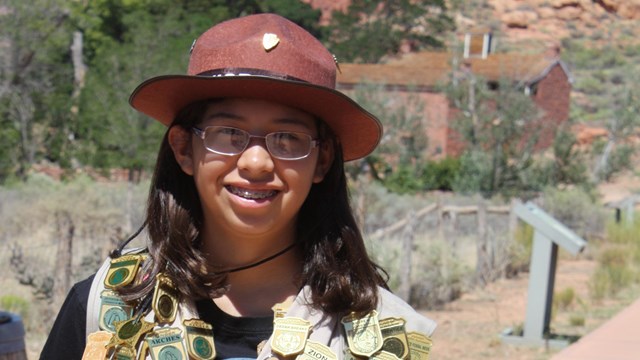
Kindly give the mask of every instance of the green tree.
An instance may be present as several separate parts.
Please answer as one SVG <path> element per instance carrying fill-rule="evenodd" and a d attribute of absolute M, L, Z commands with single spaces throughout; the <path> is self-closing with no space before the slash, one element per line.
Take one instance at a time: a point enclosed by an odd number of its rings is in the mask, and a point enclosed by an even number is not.
<path fill-rule="evenodd" d="M 411 90 L 405 93 L 390 90 L 383 84 L 373 84 L 364 82 L 355 89 L 353 96 L 358 103 L 380 119 L 385 130 L 379 145 L 371 155 L 360 161 L 354 162 L 349 165 L 349 171 L 353 179 L 358 179 L 364 172 L 368 172 L 377 180 L 381 182 L 390 190 L 399 193 L 414 192 L 422 190 L 421 170 L 425 161 L 424 156 L 427 146 L 427 142 L 424 119 L 424 101 Z"/>
<path fill-rule="evenodd" d="M 386 56 L 392 56 L 398 54 L 402 45 L 408 45 L 412 51 L 428 48 L 442 48 L 444 44 L 442 39 L 446 32 L 454 28 L 453 21 L 447 14 L 446 2 L 442 0 L 414 1 L 408 0 L 379 1 L 366 0 L 352 0 L 346 12 L 337 11 L 333 12 L 327 41 L 341 62 L 351 62 L 377 63 Z"/>
<path fill-rule="evenodd" d="M 454 184 L 454 190 L 464 192 L 478 192 L 488 197 L 499 193 L 508 196 L 537 189 L 537 185 L 530 182 L 531 178 L 525 175 L 533 164 L 534 146 L 537 141 L 536 121 L 540 115 L 538 109 L 530 98 L 516 85 L 506 79 L 490 87 L 486 81 L 477 78 L 470 72 L 444 88 L 452 105 L 459 110 L 455 123 L 457 130 L 466 144 L 466 149 L 461 159 L 460 170 Z"/>
<path fill-rule="evenodd" d="M 51 0 L 36 0 L 29 2 L 14 0 L 7 0 L 0 9 L 0 41 L 2 48 L 0 55 L 0 126 L 0 182 L 13 175 L 23 179 L 33 163 L 44 157 L 56 159 L 56 143 L 62 136 L 69 111 L 69 104 L 68 100 L 72 83 L 72 70 L 68 60 L 68 48 L 70 40 L 67 18 L 69 14 L 63 1 Z"/>

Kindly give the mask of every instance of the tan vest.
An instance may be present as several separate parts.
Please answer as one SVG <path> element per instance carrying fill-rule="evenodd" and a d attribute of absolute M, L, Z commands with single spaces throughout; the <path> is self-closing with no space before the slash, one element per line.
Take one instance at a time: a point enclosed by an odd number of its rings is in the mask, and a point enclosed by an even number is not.
<path fill-rule="evenodd" d="M 297 296 L 287 312 L 286 317 L 305 319 L 311 324 L 311 331 L 308 340 L 325 345 L 331 349 L 338 359 L 346 359 L 353 358 L 350 354 L 346 331 L 341 318 L 327 314 L 308 305 L 311 289 L 305 286 Z M 407 321 L 404 325 L 406 333 L 412 333 L 423 334 L 430 338 L 436 327 L 435 322 L 418 313 L 401 299 L 383 288 L 378 288 L 380 300 L 377 309 L 379 319 L 398 318 Z M 91 287 L 87 306 L 86 333 L 90 334 L 99 330 L 100 293 L 105 289 L 104 282 L 111 259 L 107 259 L 96 274 Z M 198 318 L 194 302 L 188 300 L 180 304 L 177 316 L 173 323 L 156 326 L 153 330 L 172 327 L 184 330 L 182 324 L 184 319 Z M 271 358 L 275 356 L 271 346 L 275 331 L 256 359 L 262 360 Z M 144 319 L 150 322 L 154 322 L 154 314 L 152 310 Z M 147 358 L 152 359 L 148 354 Z M 417 355 L 412 358 L 419 358 Z"/>

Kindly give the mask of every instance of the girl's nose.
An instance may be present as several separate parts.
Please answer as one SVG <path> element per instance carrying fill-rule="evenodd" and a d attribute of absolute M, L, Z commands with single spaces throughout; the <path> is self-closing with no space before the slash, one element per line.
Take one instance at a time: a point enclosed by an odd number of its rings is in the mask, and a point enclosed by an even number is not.
<path fill-rule="evenodd" d="M 262 139 L 252 139 L 243 153 L 241 153 L 237 163 L 238 168 L 256 174 L 273 171 L 274 167 L 274 163 L 272 158 L 266 147 L 266 145 Z"/>

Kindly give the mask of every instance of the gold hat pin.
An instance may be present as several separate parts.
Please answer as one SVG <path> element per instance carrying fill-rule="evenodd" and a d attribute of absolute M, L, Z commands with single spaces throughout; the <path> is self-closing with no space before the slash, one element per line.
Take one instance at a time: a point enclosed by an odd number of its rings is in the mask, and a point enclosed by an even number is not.
<path fill-rule="evenodd" d="M 271 33 L 265 33 L 263 36 L 263 40 L 262 42 L 264 50 L 268 52 L 275 48 L 279 43 L 280 41 L 279 37 L 275 34 Z"/>

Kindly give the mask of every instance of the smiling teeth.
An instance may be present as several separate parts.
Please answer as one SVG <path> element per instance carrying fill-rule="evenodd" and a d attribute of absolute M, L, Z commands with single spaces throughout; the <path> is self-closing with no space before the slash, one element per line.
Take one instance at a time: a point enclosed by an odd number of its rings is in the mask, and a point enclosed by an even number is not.
<path fill-rule="evenodd" d="M 277 192 L 272 190 L 264 191 L 251 191 L 247 189 L 242 189 L 234 187 L 228 187 L 228 188 L 232 194 L 248 199 L 253 200 L 258 200 L 268 198 L 274 196 Z"/>

